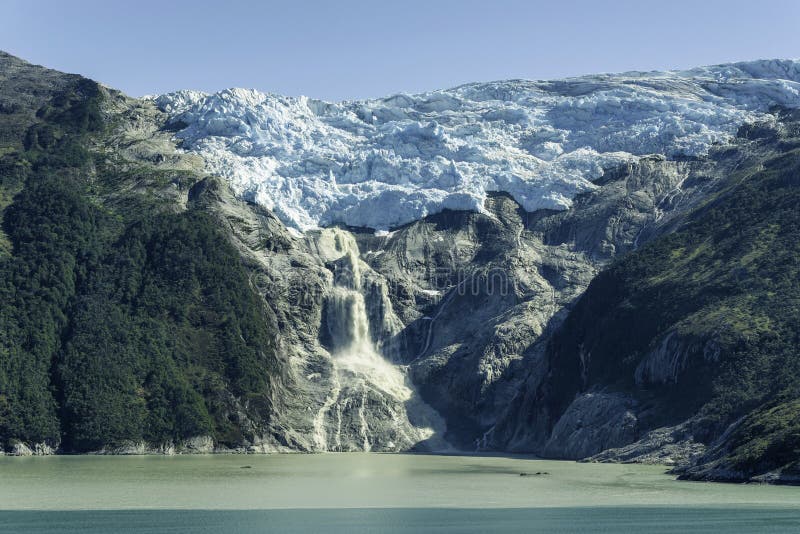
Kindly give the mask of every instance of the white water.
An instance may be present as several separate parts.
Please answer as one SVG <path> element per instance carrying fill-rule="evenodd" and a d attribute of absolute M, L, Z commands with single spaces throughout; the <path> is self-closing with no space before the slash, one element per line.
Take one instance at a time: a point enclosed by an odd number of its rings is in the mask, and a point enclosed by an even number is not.
<path fill-rule="evenodd" d="M 386 450 L 403 449 L 430 438 L 435 434 L 434 428 L 442 428 L 441 419 L 433 410 L 418 399 L 408 381 L 403 367 L 394 364 L 384 358 L 371 334 L 368 306 L 363 294 L 363 271 L 369 268 L 360 261 L 357 244 L 351 235 L 338 229 L 330 229 L 323 232 L 318 243 L 325 257 L 335 265 L 333 286 L 328 294 L 326 320 L 332 344 L 331 355 L 334 368 L 333 390 L 317 416 L 315 424 L 317 446 L 326 450 Z M 349 425 L 343 423 L 349 413 L 355 415 Z M 423 422 L 416 425 L 409 421 L 409 416 Z M 342 435 L 349 430 L 351 435 Z"/>
<path fill-rule="evenodd" d="M 369 378 L 369 382 L 383 392 L 399 400 L 405 401 L 411 398 L 412 392 L 405 382 L 405 377 L 398 367 L 392 364 L 382 357 L 371 339 L 366 305 L 362 294 L 355 290 L 336 286 L 331 293 L 328 311 L 328 322 L 334 342 L 333 359 L 340 371 L 344 371 L 356 376 Z"/>
<path fill-rule="evenodd" d="M 334 278 L 334 286 L 329 296 L 327 320 L 330 333 L 333 340 L 333 359 L 339 369 L 361 377 L 368 377 L 371 384 L 390 396 L 403 401 L 408 400 L 412 395 L 412 391 L 406 384 L 405 376 L 398 367 L 387 361 L 379 352 L 376 345 L 371 338 L 366 302 L 362 293 L 361 268 L 357 245 L 351 237 L 339 232 L 337 243 L 344 253 L 337 263 Z"/>

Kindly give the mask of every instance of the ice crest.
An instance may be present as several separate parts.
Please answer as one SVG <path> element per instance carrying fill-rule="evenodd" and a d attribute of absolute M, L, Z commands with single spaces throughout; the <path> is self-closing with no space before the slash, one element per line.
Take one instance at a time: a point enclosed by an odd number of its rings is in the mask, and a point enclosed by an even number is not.
<path fill-rule="evenodd" d="M 636 72 L 536 82 L 517 80 L 474 84 L 414 95 L 400 94 L 381 99 L 332 103 L 301 97 L 289 97 L 233 88 L 213 94 L 185 90 L 156 97 L 155 102 L 170 118 L 185 149 L 202 154 L 209 171 L 227 179 L 237 194 L 272 210 L 290 227 L 301 231 L 338 224 L 386 230 L 446 209 L 481 211 L 487 191 L 509 192 L 526 210 L 568 208 L 576 194 L 594 189 L 594 182 L 608 169 L 647 154 L 662 154 L 669 157 L 704 155 L 713 144 L 728 142 L 742 124 L 762 118 L 772 106 L 800 107 L 800 61 L 766 60 L 665 72 Z"/>

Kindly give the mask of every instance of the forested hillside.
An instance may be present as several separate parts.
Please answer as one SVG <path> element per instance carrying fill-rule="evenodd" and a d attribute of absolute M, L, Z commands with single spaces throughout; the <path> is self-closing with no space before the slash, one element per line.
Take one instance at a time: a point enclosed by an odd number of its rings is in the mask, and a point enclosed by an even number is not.
<path fill-rule="evenodd" d="M 796 131 L 783 141 L 782 150 L 759 167 L 731 177 L 730 185 L 699 208 L 679 230 L 654 241 L 620 260 L 595 278 L 553 341 L 550 363 L 554 372 L 546 394 L 552 413 L 562 413 L 578 392 L 600 388 L 632 395 L 643 404 L 643 422 L 650 428 L 690 420 L 691 432 L 697 440 L 712 444 L 733 422 L 745 417 L 725 440 L 711 450 L 687 476 L 702 477 L 723 456 L 726 470 L 715 475 L 743 479 L 780 468 L 797 475 L 800 449 L 800 415 L 797 400 L 800 395 L 800 214 L 800 143 L 797 113 L 788 113 L 787 122 Z"/>
<path fill-rule="evenodd" d="M 90 80 L 66 75 L 50 86 L 51 71 L 24 65 L 13 75 L 18 82 L 28 80 L 24 91 L 41 98 L 4 105 L 0 121 L 3 133 L 0 192 L 3 200 L 3 248 L 0 254 L 0 442 L 19 440 L 71 451 L 85 451 L 142 441 L 154 444 L 176 443 L 199 436 L 211 436 L 217 444 L 234 446 L 247 441 L 243 427 L 262 432 L 272 408 L 272 384 L 280 379 L 280 369 L 275 365 L 274 320 L 251 288 L 241 258 L 211 215 L 195 209 L 180 210 L 158 198 L 140 194 L 107 196 L 127 180 L 163 179 L 155 169 L 121 167 L 114 154 L 103 153 L 97 140 L 107 136 L 115 118 L 100 110 L 113 95 Z M 188 188 L 198 177 L 183 173 L 175 187 Z"/>

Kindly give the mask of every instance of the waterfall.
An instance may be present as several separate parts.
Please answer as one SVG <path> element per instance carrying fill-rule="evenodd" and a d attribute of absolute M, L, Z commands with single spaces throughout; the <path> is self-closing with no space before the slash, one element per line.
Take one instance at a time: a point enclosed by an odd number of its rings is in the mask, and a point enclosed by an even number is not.
<path fill-rule="evenodd" d="M 443 422 L 436 412 L 419 399 L 406 376 L 406 369 L 387 360 L 380 352 L 379 340 L 373 339 L 370 324 L 370 317 L 383 316 L 394 317 L 388 298 L 370 298 L 368 302 L 364 294 L 365 273 L 372 277 L 378 276 L 360 259 L 357 243 L 352 235 L 340 229 L 323 230 L 316 244 L 321 255 L 333 268 L 333 283 L 327 295 L 325 319 L 330 340 L 330 351 L 333 370 L 331 393 L 315 419 L 315 439 L 320 450 L 404 450 L 431 438 L 443 429 Z"/>
<path fill-rule="evenodd" d="M 336 364 L 339 369 L 367 378 L 373 386 L 399 400 L 408 400 L 413 393 L 406 383 L 405 376 L 398 367 L 389 362 L 379 353 L 376 343 L 371 339 L 369 319 L 366 302 L 361 291 L 361 274 L 358 255 L 352 250 L 348 250 L 336 264 L 336 270 L 334 274 L 334 286 L 329 294 L 327 317 L 328 326 L 332 341 L 332 355 Z"/>

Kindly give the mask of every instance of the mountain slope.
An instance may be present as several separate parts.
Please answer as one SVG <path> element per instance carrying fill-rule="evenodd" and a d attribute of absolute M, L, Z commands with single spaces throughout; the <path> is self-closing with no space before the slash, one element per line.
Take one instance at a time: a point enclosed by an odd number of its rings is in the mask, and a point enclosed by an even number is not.
<path fill-rule="evenodd" d="M 185 92 L 137 101 L 75 75 L 58 74 L 0 55 L 0 195 L 3 220 L 0 250 L 0 447 L 12 453 L 105 452 L 456 450 L 526 451 L 557 458 L 673 463 L 685 478 L 796 482 L 798 372 L 797 257 L 799 131 L 797 62 L 756 62 L 669 73 L 633 73 L 548 82 L 499 82 L 366 102 L 325 103 L 238 90 L 212 95 Z"/>
<path fill-rule="evenodd" d="M 0 437 L 9 446 L 20 441 L 38 445 L 40 452 L 61 447 L 68 451 L 95 450 L 146 441 L 161 444 L 210 435 L 221 445 L 237 446 L 264 433 L 281 375 L 274 344 L 274 320 L 250 286 L 240 256 L 211 216 L 185 207 L 189 187 L 201 177 L 188 170 L 193 164 L 169 151 L 148 154 L 151 145 L 163 149 L 156 131 L 141 143 L 119 141 L 137 131 L 135 117 L 158 116 L 156 112 L 79 76 L 61 75 L 3 56 L 3 69 L 18 82 L 3 86 L 3 102 L 21 102 L 4 122 L 9 140 L 3 147 L 3 191 L 13 199 L 3 212 L 3 229 L 10 248 L 0 259 Z M 22 99 L 15 95 L 20 81 L 26 80 L 35 98 Z"/>
<path fill-rule="evenodd" d="M 691 477 L 709 476 L 705 465 L 712 460 L 724 466 L 714 476 L 742 480 L 777 469 L 796 474 L 796 432 L 792 429 L 800 383 L 797 353 L 799 300 L 797 231 L 800 220 L 800 143 L 797 111 L 783 112 L 778 130 L 762 129 L 749 149 L 751 156 L 711 194 L 672 232 L 625 256 L 597 276 L 548 345 L 548 378 L 529 394 L 534 401 L 521 410 L 551 434 L 542 451 L 549 455 L 581 458 L 644 438 L 639 454 L 649 454 L 647 431 L 677 425 L 681 438 L 711 444 L 711 451 L 686 473 Z M 604 432 L 591 426 L 606 424 L 608 414 L 593 419 L 584 403 L 596 407 L 605 403 L 619 405 L 612 410 L 628 419 L 629 433 L 603 446 L 601 441 L 575 445 Z M 636 447 L 606 452 L 597 459 L 636 458 Z"/>

